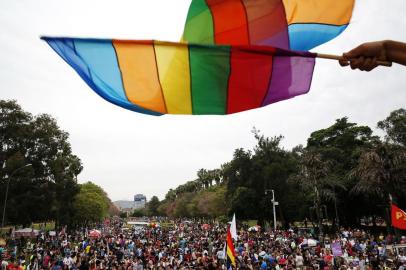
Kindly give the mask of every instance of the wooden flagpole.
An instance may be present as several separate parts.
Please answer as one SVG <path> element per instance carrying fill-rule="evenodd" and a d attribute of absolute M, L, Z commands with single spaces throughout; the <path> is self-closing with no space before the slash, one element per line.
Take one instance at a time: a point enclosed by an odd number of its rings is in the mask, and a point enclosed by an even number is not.
<path fill-rule="evenodd" d="M 348 60 L 338 55 L 325 54 L 317 53 L 317 58 L 327 59 L 338 60 Z M 383 66 L 390 67 L 392 66 L 392 62 L 388 61 L 381 61 L 379 60 L 378 59 L 377 64 Z"/>

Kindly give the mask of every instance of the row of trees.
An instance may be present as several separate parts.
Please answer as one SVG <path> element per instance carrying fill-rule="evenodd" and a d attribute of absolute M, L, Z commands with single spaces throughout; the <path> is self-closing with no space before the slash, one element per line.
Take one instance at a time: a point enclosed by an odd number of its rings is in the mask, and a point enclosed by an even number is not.
<path fill-rule="evenodd" d="M 56 120 L 49 115 L 43 114 L 35 116 L 25 111 L 14 101 L 0 100 L 0 210 L 4 207 L 6 190 L 8 194 L 6 209 L 6 224 L 17 224 L 28 225 L 33 222 L 55 221 L 57 226 L 62 225 L 71 225 L 96 220 L 96 216 L 100 219 L 105 215 L 107 210 L 111 205 L 104 191 L 95 191 L 98 187 L 90 183 L 79 185 L 77 181 L 77 176 L 82 170 L 81 160 L 73 153 L 68 139 L 70 135 L 58 127 Z M 90 211 L 85 214 L 82 206 L 85 201 L 87 205 L 92 205 L 97 211 Z M 95 201 L 99 202 L 103 196 L 103 205 L 99 208 L 95 206 Z M 86 216 L 91 219 L 82 219 Z"/>
<path fill-rule="evenodd" d="M 236 149 L 232 160 L 213 170 L 200 169 L 197 173 L 197 178 L 168 191 L 164 200 L 160 202 L 154 214 L 158 214 L 179 217 L 204 217 L 213 218 L 236 213 L 240 218 L 264 220 L 269 220 L 271 216 L 271 197 L 265 194 L 265 190 L 274 189 L 279 205 L 277 213 L 279 219 L 286 225 L 290 222 L 308 219 L 319 221 L 327 217 L 335 223 L 339 222 L 344 225 L 359 225 L 362 218 L 369 218 L 375 221 L 379 217 L 388 218 L 387 213 L 390 197 L 402 207 L 406 208 L 406 110 L 400 109 L 393 112 L 384 120 L 377 124 L 387 135 L 383 139 L 374 135 L 370 127 L 349 122 L 347 118 L 339 119 L 330 127 L 313 132 L 308 139 L 306 146 L 299 145 L 290 150 L 281 147 L 282 136 L 267 138 L 257 130 L 252 130 L 257 142 L 253 150 Z"/>
<path fill-rule="evenodd" d="M 257 130 L 252 130 L 258 144 L 251 150 L 235 149 L 232 160 L 212 170 L 200 169 L 195 179 L 168 191 L 163 202 L 153 197 L 141 214 L 180 217 L 198 217 L 217 218 L 235 212 L 240 218 L 266 220 L 271 218 L 271 197 L 265 194 L 265 190 L 273 189 L 279 202 L 278 217 L 284 224 L 306 218 L 320 221 L 327 216 L 336 223 L 347 225 L 359 224 L 361 219 L 367 217 L 374 220 L 378 217 L 386 218 L 390 197 L 402 208 L 406 208 L 406 109 L 400 109 L 393 112 L 384 120 L 378 123 L 378 127 L 386 133 L 383 139 L 373 135 L 371 128 L 349 122 L 347 118 L 339 119 L 330 127 L 313 132 L 308 139 L 306 146 L 299 145 L 290 150 L 281 147 L 282 136 L 266 137 Z M 101 188 L 91 183 L 77 184 L 77 176 L 82 170 L 81 160 L 72 152 L 67 133 L 61 130 L 51 116 L 45 114 L 34 116 L 22 110 L 16 102 L 0 100 L 0 206 L 2 210 L 7 192 L 6 223 L 27 225 L 33 222 L 54 220 L 59 225 L 79 225 L 100 220 L 109 213 L 118 212 Z"/>

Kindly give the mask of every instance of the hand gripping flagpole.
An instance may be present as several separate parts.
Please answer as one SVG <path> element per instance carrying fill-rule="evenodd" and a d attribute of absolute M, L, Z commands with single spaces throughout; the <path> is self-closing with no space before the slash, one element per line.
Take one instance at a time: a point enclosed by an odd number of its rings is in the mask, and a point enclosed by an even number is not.
<path fill-rule="evenodd" d="M 317 58 L 327 59 L 336 60 L 343 60 L 348 61 L 350 60 L 343 57 L 343 56 L 328 54 L 317 53 Z M 381 66 L 390 67 L 392 66 L 392 62 L 388 61 L 377 60 L 376 63 Z"/>

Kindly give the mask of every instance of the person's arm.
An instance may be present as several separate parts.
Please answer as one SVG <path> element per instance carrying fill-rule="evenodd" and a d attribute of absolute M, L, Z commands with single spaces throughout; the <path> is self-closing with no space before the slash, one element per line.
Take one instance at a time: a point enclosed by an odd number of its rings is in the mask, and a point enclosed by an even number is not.
<path fill-rule="evenodd" d="M 377 61 L 388 61 L 397 63 L 402 65 L 406 65 L 406 43 L 396 41 L 388 40 L 383 40 L 385 41 L 380 41 L 364 43 L 348 52 L 343 54 L 344 60 L 339 61 L 341 66 L 346 66 L 350 65 L 352 69 L 359 69 L 365 71 L 370 71 L 378 66 Z"/>

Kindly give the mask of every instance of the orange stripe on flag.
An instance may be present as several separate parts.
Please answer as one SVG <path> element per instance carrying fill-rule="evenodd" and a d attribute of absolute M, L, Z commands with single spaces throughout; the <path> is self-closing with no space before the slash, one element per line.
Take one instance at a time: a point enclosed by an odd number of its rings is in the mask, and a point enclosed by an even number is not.
<path fill-rule="evenodd" d="M 162 113 L 167 113 L 161 87 L 157 69 L 156 58 L 152 42 L 139 43 L 133 43 L 130 41 L 124 41 L 114 40 L 113 44 L 116 51 L 117 57 L 122 75 L 123 83 L 128 100 L 133 103 L 141 106 L 144 108 Z"/>

